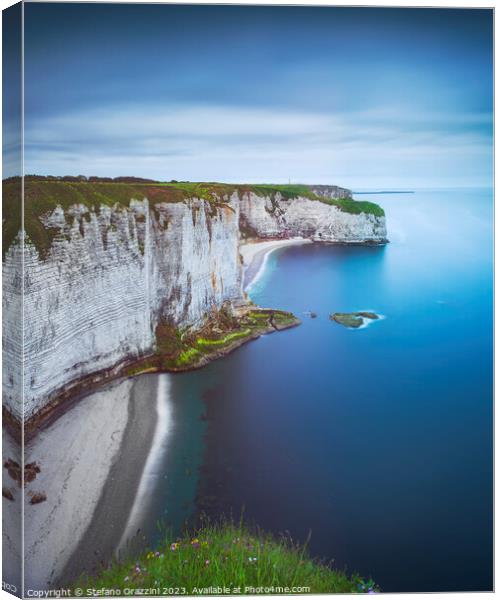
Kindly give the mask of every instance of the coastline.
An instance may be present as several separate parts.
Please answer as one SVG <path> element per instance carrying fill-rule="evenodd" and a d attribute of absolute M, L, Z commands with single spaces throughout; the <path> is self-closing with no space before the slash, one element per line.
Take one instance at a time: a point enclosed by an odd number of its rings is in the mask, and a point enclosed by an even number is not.
<path fill-rule="evenodd" d="M 139 374 L 156 373 L 183 372 L 201 368 L 211 362 L 226 355 L 246 343 L 266 333 L 287 328 L 287 325 L 264 327 L 243 339 L 236 339 L 231 343 L 219 348 L 210 355 L 202 356 L 196 361 L 183 365 L 164 367 L 154 364 L 157 356 L 153 353 L 138 357 L 127 356 L 119 363 L 68 382 L 62 389 L 57 390 L 52 394 L 47 403 L 24 423 L 24 435 L 27 442 L 35 439 L 38 433 L 50 427 L 73 406 L 77 405 L 81 399 L 93 392 L 98 392 L 107 385 L 134 377 Z M 264 241 L 254 240 L 248 241 L 240 246 L 240 251 L 243 261 L 243 288 L 246 293 L 262 277 L 270 254 L 281 247 L 313 243 L 308 239 L 298 237 L 287 239 L 273 239 Z M 4 426 L 15 441 L 21 441 L 21 427 L 19 421 L 4 405 L 2 409 Z M 295 318 L 295 322 L 288 324 L 290 328 L 301 323 Z M 244 313 L 250 306 L 239 308 L 239 313 Z"/>
<path fill-rule="evenodd" d="M 261 240 L 249 241 L 240 246 L 240 253 L 243 259 L 243 265 L 244 269 L 243 278 L 243 288 L 244 292 L 248 292 L 256 283 L 263 276 L 268 259 L 272 252 L 280 248 L 293 245 L 311 244 L 312 240 L 304 238 L 298 237 L 297 238 L 281 239 L 262 241 Z"/>
<path fill-rule="evenodd" d="M 124 381 L 108 387 L 79 402 L 72 410 L 64 414 L 27 445 L 26 452 L 26 463 L 35 462 L 41 471 L 26 485 L 25 504 L 25 530 L 26 590 L 53 587 L 64 567 L 68 557 L 75 549 L 93 517 L 102 491 L 108 484 L 110 470 L 120 451 L 129 419 L 128 399 L 132 385 L 132 381 Z M 30 499 L 37 493 L 46 494 L 46 500 L 32 505 Z"/>
<path fill-rule="evenodd" d="M 147 498 L 158 457 L 164 452 L 171 421 L 169 409 L 165 402 L 169 389 L 168 379 L 160 392 L 161 377 L 167 378 L 166 373 L 156 377 L 128 378 L 101 390 L 108 395 L 112 390 L 114 402 L 103 402 L 103 411 L 98 416 L 101 424 L 100 437 L 106 440 L 106 450 L 95 441 L 87 445 L 86 454 L 76 461 L 78 469 L 65 468 L 57 464 L 57 456 L 71 464 L 76 460 L 75 451 L 82 452 L 81 443 L 70 444 L 71 434 L 56 435 L 67 426 L 66 420 L 80 425 L 86 409 L 85 400 L 50 421 L 31 442 L 33 461 L 40 455 L 40 449 L 55 435 L 70 448 L 46 449 L 47 458 L 40 457 L 42 472 L 37 480 L 38 486 L 45 484 L 43 467 L 48 458 L 54 461 L 53 469 L 45 475 L 46 481 L 51 476 L 51 487 L 45 503 L 28 507 L 33 511 L 42 507 L 51 514 L 51 524 L 68 518 L 67 509 L 72 508 L 71 528 L 62 532 L 60 528 L 42 521 L 32 526 L 33 542 L 43 537 L 44 542 L 29 552 L 31 563 L 37 563 L 27 584 L 35 589 L 56 584 L 67 585 L 76 581 L 83 572 L 92 574 L 108 562 L 133 550 L 140 542 L 140 530 L 137 526 L 148 506 Z M 275 250 L 283 246 L 308 243 L 308 239 L 276 240 L 246 244 L 243 250 L 245 272 L 251 275 L 250 283 L 257 281 L 264 271 L 268 256 Z M 52 548 L 64 548 L 65 552 L 53 557 L 46 549 L 47 540 L 41 533 L 41 529 L 54 539 L 49 543 Z M 235 340 L 220 352 L 217 357 L 227 354 L 250 340 Z M 111 435 L 103 436 L 106 422 L 112 422 L 114 430 Z M 92 393 L 90 404 L 94 405 L 102 391 Z M 156 397 L 155 409 L 151 410 L 152 395 Z M 262 331 L 249 339 L 255 339 L 266 332 Z M 80 418 L 73 410 L 82 412 Z M 81 437 L 89 440 L 81 430 Z M 118 397 L 122 405 L 117 406 Z M 59 491 L 65 487 L 64 495 Z"/>
<path fill-rule="evenodd" d="M 128 417 L 119 448 L 102 488 L 87 528 L 75 545 L 57 580 L 58 584 L 64 586 L 75 582 L 83 572 L 91 574 L 99 570 L 105 564 L 112 561 L 130 522 L 130 517 L 140 490 L 141 482 L 149 457 L 153 455 L 153 441 L 157 425 L 157 408 L 151 411 L 151 396 L 157 394 L 158 381 L 156 377 L 145 377 L 127 382 L 131 384 L 127 409 Z"/>
<path fill-rule="evenodd" d="M 272 309 L 263 309 L 249 304 L 237 309 L 237 318 L 246 323 L 249 315 L 258 313 L 267 315 L 267 322 L 253 323 L 251 331 L 242 336 L 220 345 L 207 346 L 207 351 L 203 354 L 197 353 L 195 357 L 185 363 L 165 366 L 161 360 L 161 354 L 154 353 L 138 358 L 129 358 L 111 368 L 96 372 L 70 382 L 63 390 L 56 391 L 45 406 L 25 422 L 24 427 L 25 441 L 35 440 L 37 435 L 51 426 L 81 400 L 93 392 L 99 392 L 107 385 L 117 381 L 129 380 L 143 374 L 178 373 L 191 371 L 202 368 L 213 361 L 223 357 L 245 344 L 266 334 L 297 326 L 302 322 L 289 312 Z M 15 440 L 20 440 L 21 430 L 19 422 L 3 406 L 3 421 L 8 431 Z"/>
<path fill-rule="evenodd" d="M 60 404 L 30 443 L 30 460 L 38 462 L 43 470 L 31 487 L 47 492 L 47 501 L 38 505 L 30 505 L 28 496 L 25 510 L 30 511 L 32 540 L 27 540 L 27 562 L 33 564 L 26 586 L 35 589 L 56 585 L 67 585 L 76 581 L 83 572 L 92 574 L 117 555 L 125 555 L 140 543 L 138 523 L 148 504 L 147 499 L 158 458 L 164 451 L 171 419 L 164 397 L 168 396 L 169 381 L 160 394 L 160 377 L 169 377 L 164 374 L 157 377 L 127 378 L 103 388 L 102 382 L 87 401 L 63 403 L 74 410 L 66 411 Z M 246 244 L 241 247 L 247 290 L 263 275 L 270 253 L 285 246 L 312 242 L 299 238 L 288 240 L 271 240 Z M 246 338 L 235 340 L 193 368 L 198 368 L 232 351 L 245 343 L 265 333 L 294 325 L 280 326 L 271 320 L 271 324 Z M 93 411 L 100 425 L 93 428 L 97 437 L 90 439 L 85 428 L 76 431 L 89 410 Z M 71 523 L 71 527 L 63 531 L 56 524 L 64 521 Z M 111 400 L 101 403 L 100 393 L 111 394 Z M 56 448 L 48 444 L 54 438 L 60 441 Z M 156 398 L 155 411 L 150 408 L 153 394 Z M 71 422 L 76 432 L 65 431 Z M 64 548 L 64 552 L 55 553 L 57 548 Z M 149 372 L 166 373 L 148 368 Z M 101 404 L 100 410 L 94 406 L 96 402 Z M 47 552 L 47 545 L 55 549 Z"/>
<path fill-rule="evenodd" d="M 169 375 L 163 373 L 155 377 L 151 377 L 147 379 L 157 380 L 156 399 L 156 421 L 149 451 L 147 455 L 127 521 L 116 550 L 117 555 L 127 552 L 127 548 L 133 543 L 133 539 L 139 530 L 137 526 L 149 509 L 151 487 L 156 485 L 160 460 L 166 452 L 172 424 L 172 409 L 170 399 L 171 380 Z M 125 459 L 124 464 L 128 465 L 129 460 Z"/>

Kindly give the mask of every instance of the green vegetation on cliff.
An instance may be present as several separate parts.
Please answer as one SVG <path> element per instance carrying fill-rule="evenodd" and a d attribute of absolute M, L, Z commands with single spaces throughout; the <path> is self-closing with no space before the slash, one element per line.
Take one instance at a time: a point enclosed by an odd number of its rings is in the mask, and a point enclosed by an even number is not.
<path fill-rule="evenodd" d="M 159 325 L 156 332 L 157 342 L 157 350 L 160 368 L 167 370 L 183 370 L 203 365 L 217 357 L 226 354 L 247 341 L 254 339 L 265 333 L 288 328 L 301 323 L 291 312 L 268 309 L 248 308 L 243 310 L 237 316 L 223 309 L 208 318 L 203 327 L 196 331 L 189 331 L 181 332 L 166 324 Z"/>
<path fill-rule="evenodd" d="M 385 216 L 384 210 L 377 204 L 367 201 L 357 201 L 349 197 L 343 198 L 333 199 L 318 195 L 312 191 L 311 186 L 300 184 L 272 185 L 273 184 L 252 184 L 254 185 L 248 186 L 249 190 L 261 196 L 270 196 L 274 198 L 278 191 L 284 199 L 291 199 L 299 197 L 304 197 L 314 201 L 318 201 L 339 208 L 341 211 L 353 214 L 367 213 L 379 217 Z"/>
<path fill-rule="evenodd" d="M 287 538 L 275 539 L 259 531 L 253 533 L 241 525 L 227 523 L 219 525 L 205 525 L 194 533 L 186 533 L 183 537 L 167 539 L 155 550 L 146 551 L 136 559 L 115 563 L 94 577 L 83 576 L 72 588 L 81 590 L 96 589 L 114 590 L 137 589 L 145 590 L 144 595 L 234 595 L 264 593 L 270 594 L 327 593 L 371 593 L 379 591 L 373 581 L 365 581 L 356 575 L 350 576 L 310 558 L 305 547 L 297 545 Z"/>
<path fill-rule="evenodd" d="M 50 247 L 57 230 L 45 226 L 40 219 L 41 216 L 50 212 L 58 205 L 65 209 L 77 204 L 81 204 L 97 211 L 102 204 L 111 207 L 117 205 L 128 206 L 132 199 L 141 200 L 147 197 L 153 206 L 160 203 L 182 202 L 192 197 L 196 197 L 209 201 L 213 206 L 224 205 L 224 196 L 228 194 L 225 187 L 218 184 L 177 184 L 127 183 L 119 181 L 67 181 L 54 178 L 42 178 L 26 176 L 25 181 L 24 223 L 27 234 L 38 250 L 42 253 Z M 12 178 L 3 182 L 3 247 L 4 255 L 21 228 L 19 178 Z"/>
<path fill-rule="evenodd" d="M 332 199 L 324 199 L 323 197 L 322 201 L 337 207 L 344 212 L 355 214 L 365 213 L 380 217 L 386 216 L 383 208 L 376 204 L 368 201 L 363 201 L 353 200 L 352 198 Z"/>
<path fill-rule="evenodd" d="M 236 191 L 241 198 L 245 193 L 254 193 L 260 196 L 270 196 L 273 201 L 279 193 L 284 200 L 301 197 L 335 206 L 342 211 L 354 214 L 367 213 L 380 217 L 385 215 L 383 209 L 376 204 L 366 201 L 356 201 L 351 198 L 331 199 L 315 195 L 309 186 L 297 184 L 282 185 L 264 184 L 235 185 L 212 182 L 158 182 L 133 177 L 105 178 L 66 177 L 62 178 L 35 176 L 25 176 L 24 195 L 24 211 L 25 229 L 30 239 L 42 253 L 49 249 L 57 230 L 52 228 L 47 228 L 39 219 L 59 205 L 65 210 L 78 203 L 98 211 L 101 205 L 110 206 L 117 204 L 128 206 L 131 199 L 141 200 L 147 198 L 153 206 L 160 203 L 182 202 L 194 197 L 206 200 L 214 209 L 219 206 L 226 206 L 231 194 Z M 19 176 L 3 180 L 3 249 L 4 255 L 21 228 L 21 213 L 19 206 L 21 197 Z"/>
<path fill-rule="evenodd" d="M 2 247 L 3 257 L 18 234 L 21 228 L 22 216 L 22 186 L 20 177 L 16 177 L 3 181 L 2 190 Z"/>
<path fill-rule="evenodd" d="M 247 342 L 257 338 L 263 334 L 278 331 L 299 325 L 300 321 L 290 312 L 271 309 L 264 309 L 248 306 L 241 308 L 237 315 L 224 308 L 208 316 L 200 329 L 191 329 L 181 330 L 168 323 L 160 323 L 156 329 L 156 354 L 139 360 L 127 370 L 126 375 L 131 376 L 154 371 L 184 371 L 203 366 L 209 362 L 225 355 Z"/>

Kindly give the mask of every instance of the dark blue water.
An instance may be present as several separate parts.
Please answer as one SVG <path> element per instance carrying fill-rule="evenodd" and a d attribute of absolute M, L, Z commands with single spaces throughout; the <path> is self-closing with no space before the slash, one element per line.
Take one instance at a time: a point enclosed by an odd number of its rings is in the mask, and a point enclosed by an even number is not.
<path fill-rule="evenodd" d="M 207 416 L 202 465 L 199 473 L 197 507 L 213 516 L 244 513 L 246 520 L 272 532 L 289 532 L 298 542 L 310 536 L 309 548 L 313 555 L 334 560 L 335 566 L 373 577 L 384 591 L 490 590 L 492 583 L 492 192 L 484 190 L 449 190 L 373 196 L 386 210 L 391 244 L 385 247 L 307 246 L 283 248 L 272 255 L 265 275 L 252 290 L 252 300 L 261 305 L 291 310 L 304 319 L 301 327 L 263 337 L 202 370 L 175 379 L 176 396 L 196 397 Z M 360 330 L 349 330 L 327 319 L 332 311 L 374 310 L 387 318 Z M 316 320 L 302 314 L 311 310 L 319 314 Z"/>

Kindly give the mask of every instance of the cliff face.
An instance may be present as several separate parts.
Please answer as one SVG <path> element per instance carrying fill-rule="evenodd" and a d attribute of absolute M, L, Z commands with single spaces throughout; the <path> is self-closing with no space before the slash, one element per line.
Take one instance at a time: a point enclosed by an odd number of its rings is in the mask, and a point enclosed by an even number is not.
<path fill-rule="evenodd" d="M 2 272 L 2 288 L 3 292 L 2 309 L 2 397 L 3 405 L 7 407 L 11 413 L 19 419 L 23 415 L 21 388 L 22 384 L 23 334 L 22 277 L 23 259 L 22 244 L 18 237 L 8 251 L 8 259 L 4 260 Z"/>
<path fill-rule="evenodd" d="M 382 243 L 386 241 L 386 228 L 385 217 L 367 213 L 354 214 L 343 211 L 338 207 L 318 201 L 313 201 L 304 197 L 285 199 L 278 193 L 273 197 L 263 197 L 252 193 L 244 194 L 241 204 L 241 229 L 251 235 L 263 238 L 281 237 L 285 238 L 298 236 L 312 239 L 316 241 L 352 243 Z"/>
<path fill-rule="evenodd" d="M 92 372 L 112 367 L 124 360 L 146 354 L 154 347 L 156 326 L 161 318 L 178 325 L 195 324 L 203 320 L 205 313 L 227 301 L 243 301 L 238 246 L 238 205 L 236 194 L 226 206 L 214 209 L 207 201 L 194 199 L 185 203 L 157 204 L 152 211 L 147 201 L 131 201 L 129 208 L 101 206 L 98 213 L 78 204 L 65 212 L 59 207 L 44 217 L 45 225 L 58 231 L 50 250 L 43 260 L 31 242 L 25 245 L 24 308 L 24 417 L 29 418 L 44 405 L 49 397 L 68 383 Z M 22 346 L 17 337 L 4 339 L 4 381 L 7 385 L 4 401 L 17 418 L 22 416 L 18 370 L 13 363 Z M 21 291 L 19 260 L 20 247 L 16 243 L 7 253 L 4 264 L 4 316 L 9 319 L 15 316 Z"/>
<path fill-rule="evenodd" d="M 52 235 L 49 247 L 43 251 L 30 240 L 29 231 L 24 245 L 16 238 L 5 253 L 3 265 L 3 308 L 8 327 L 4 327 L 4 352 L 3 357 L 4 405 L 18 420 L 31 418 L 56 395 L 76 381 L 93 373 L 112 369 L 154 351 L 156 325 L 166 321 L 179 328 L 201 325 L 209 313 L 227 304 L 236 305 L 246 302 L 242 289 L 242 269 L 239 248 L 241 232 L 251 230 L 258 238 L 299 236 L 321 241 L 361 242 L 385 240 L 385 219 L 371 214 L 349 214 L 334 206 L 302 197 L 284 200 L 279 192 L 269 197 L 234 189 L 220 200 L 191 197 L 168 202 L 132 199 L 127 203 L 104 204 L 70 203 L 63 207 L 57 202 L 37 217 L 37 223 Z M 21 399 L 21 355 L 24 363 L 24 411 Z M 21 326 L 21 298 L 24 302 L 24 336 Z M 21 261 L 24 256 L 24 274 L 22 278 Z"/>
<path fill-rule="evenodd" d="M 352 198 L 352 194 L 351 190 L 337 186 L 325 185 L 313 185 L 309 186 L 312 192 L 316 195 L 324 198 L 333 199 L 348 198 Z"/>

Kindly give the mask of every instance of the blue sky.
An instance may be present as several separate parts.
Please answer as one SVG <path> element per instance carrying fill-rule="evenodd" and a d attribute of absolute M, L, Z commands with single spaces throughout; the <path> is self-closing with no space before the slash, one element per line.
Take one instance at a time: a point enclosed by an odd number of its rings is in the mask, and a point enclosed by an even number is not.
<path fill-rule="evenodd" d="M 486 10 L 133 5 L 34 3 L 25 7 L 25 156 L 26 172 L 43 174 L 132 175 L 164 179 L 195 180 L 336 183 L 352 188 L 490 185 L 492 177 L 492 11 Z"/>

